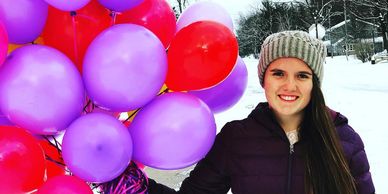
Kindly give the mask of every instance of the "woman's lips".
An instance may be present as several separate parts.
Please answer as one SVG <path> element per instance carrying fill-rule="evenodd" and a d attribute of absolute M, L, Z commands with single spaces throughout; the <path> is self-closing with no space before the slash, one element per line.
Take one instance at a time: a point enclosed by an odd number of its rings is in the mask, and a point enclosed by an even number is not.
<path fill-rule="evenodd" d="M 291 102 L 295 101 L 300 97 L 293 95 L 278 95 L 280 99 L 287 102 Z"/>

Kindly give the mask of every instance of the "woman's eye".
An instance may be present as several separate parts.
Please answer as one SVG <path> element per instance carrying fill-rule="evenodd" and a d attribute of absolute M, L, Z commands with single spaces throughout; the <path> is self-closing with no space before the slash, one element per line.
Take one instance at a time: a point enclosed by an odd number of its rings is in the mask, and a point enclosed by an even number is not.
<path fill-rule="evenodd" d="M 273 74 L 272 75 L 277 77 L 284 76 L 284 73 L 282 72 L 273 72 Z"/>
<path fill-rule="evenodd" d="M 298 78 L 303 79 L 308 79 L 309 77 L 309 75 L 305 74 L 301 73 L 303 74 L 298 74 Z"/>

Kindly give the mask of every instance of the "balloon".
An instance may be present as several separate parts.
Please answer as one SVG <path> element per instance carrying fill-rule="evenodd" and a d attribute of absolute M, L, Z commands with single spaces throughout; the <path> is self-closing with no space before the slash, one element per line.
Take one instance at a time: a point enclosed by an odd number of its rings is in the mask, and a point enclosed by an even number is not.
<path fill-rule="evenodd" d="M 26 129 L 35 134 L 46 134 L 48 135 L 55 134 L 59 131 L 64 129 L 76 118 L 81 114 L 83 106 L 84 96 L 84 89 L 81 76 L 71 61 L 64 55 L 60 52 L 52 48 L 41 45 L 29 45 L 17 49 L 10 54 L 0 70 L 0 106 L 2 111 L 13 123 Z"/>
<path fill-rule="evenodd" d="M 121 113 L 119 112 L 112 112 L 103 108 L 100 107 L 96 105 L 89 99 L 87 99 L 85 103 L 83 113 L 86 114 L 94 112 L 94 113 L 98 112 L 99 113 L 104 113 L 112 116 L 116 118 L 119 118 Z"/>
<path fill-rule="evenodd" d="M 164 0 L 144 0 L 141 4 L 123 13 L 117 14 L 116 19 L 116 24 L 127 23 L 131 23 L 141 25 L 145 27 L 154 33 L 162 42 L 165 48 L 167 48 L 174 36 L 176 29 L 176 20 L 174 12 L 168 3 Z"/>
<path fill-rule="evenodd" d="M 87 93 L 96 105 L 109 110 L 121 112 L 132 110 L 143 106 L 155 97 L 162 86 L 164 82 L 167 70 L 167 57 L 162 44 L 152 32 L 141 26 L 133 24 L 119 24 L 111 27 L 102 32 L 90 45 L 85 56 L 83 76 Z"/>
<path fill-rule="evenodd" d="M 80 72 L 82 72 L 82 61 L 87 48 L 94 38 L 103 30 L 111 25 L 111 19 L 109 16 L 109 11 L 107 10 L 95 0 L 92 0 L 91 2 L 81 9 L 75 12 L 74 17 L 68 12 L 61 11 L 52 7 L 49 8 L 47 23 L 42 34 L 42 37 L 45 44 L 58 49 L 68 56 L 76 65 Z"/>
<path fill-rule="evenodd" d="M 52 193 L 59 194 L 93 194 L 92 190 L 91 189 L 88 184 L 87 184 L 79 178 L 75 176 L 71 176 L 61 175 L 62 176 L 57 176 L 49 180 L 38 190 L 37 194 L 54 194 Z"/>
<path fill-rule="evenodd" d="M 7 55 L 8 45 L 8 37 L 7 32 L 4 25 L 2 23 L 0 19 L 0 68 Z"/>
<path fill-rule="evenodd" d="M 60 175 L 66 175 L 65 166 L 60 165 L 63 164 L 64 164 L 63 158 L 62 158 L 61 154 L 54 145 L 52 145 L 45 139 L 38 139 L 40 146 L 42 147 L 45 154 L 45 155 L 49 157 L 49 159 L 46 159 L 46 173 L 47 179 L 51 179 L 53 177 Z M 60 163 L 62 163 L 61 164 L 57 164 Z"/>
<path fill-rule="evenodd" d="M 117 177 L 125 170 L 131 159 L 132 153 L 132 143 L 131 136 L 125 126 L 119 121 L 113 117 L 102 113 L 90 113 L 79 118 L 72 123 L 65 132 L 62 145 L 62 153 L 65 163 L 73 174 L 88 182 L 104 182 L 109 181 Z"/>
<path fill-rule="evenodd" d="M 99 0 L 97 1 L 105 7 L 113 11 L 120 12 L 122 12 L 130 9 L 138 5 L 144 1 L 145 0 L 130 0 L 126 1 L 120 0 Z"/>
<path fill-rule="evenodd" d="M 48 11 L 48 4 L 41 0 L 0 0 L 0 21 L 2 21 L 6 28 L 8 33 L 9 42 L 17 44 L 23 44 L 31 42 L 37 38 L 41 33 L 45 25 L 47 19 Z"/>
<path fill-rule="evenodd" d="M 219 4 L 215 2 L 211 1 L 200 1 L 191 5 L 186 9 L 183 12 L 180 16 L 177 22 L 177 31 L 178 31 L 192 23 L 199 21 L 207 20 L 211 21 L 218 22 L 226 26 L 229 30 L 233 32 L 233 22 L 231 17 L 225 8 L 223 7 Z"/>
<path fill-rule="evenodd" d="M 145 165 L 160 169 L 177 169 L 186 167 L 195 163 L 204 157 L 210 149 L 214 141 L 216 133 L 216 127 L 214 117 L 207 105 L 198 98 L 192 95 L 178 92 L 162 94 L 146 106 L 142 108 L 129 127 L 133 140 L 133 159 Z"/>
<path fill-rule="evenodd" d="M 236 38 L 230 30 L 224 26 L 218 23 L 210 21 L 205 21 L 203 22 L 196 22 L 179 31 L 174 38 L 170 46 L 168 53 L 168 71 L 166 81 L 166 85 L 171 89 L 175 91 L 196 90 L 211 87 L 225 79 L 231 72 L 236 62 L 238 54 L 238 44 Z"/>
<path fill-rule="evenodd" d="M 45 160 L 43 151 L 34 137 L 23 129 L 15 127 L 0 126 L 0 183 L 1 193 L 22 193 L 31 191 L 39 187 L 43 183 L 45 171 Z"/>
<path fill-rule="evenodd" d="M 0 126 L 13 126 L 12 122 L 11 122 L 3 115 L 2 114 L 0 111 Z"/>
<path fill-rule="evenodd" d="M 237 62 L 233 70 L 229 76 L 223 81 L 217 85 L 213 87 L 207 89 L 195 91 L 189 91 L 189 93 L 194 95 L 198 97 L 205 102 L 214 113 L 218 113 L 224 111 L 228 109 L 238 102 L 244 93 L 247 85 L 248 76 L 247 69 L 242 59 L 239 56 Z"/>
<path fill-rule="evenodd" d="M 56 8 L 65 11 L 75 11 L 83 7 L 91 1 L 89 0 L 45 0 L 47 3 Z"/>

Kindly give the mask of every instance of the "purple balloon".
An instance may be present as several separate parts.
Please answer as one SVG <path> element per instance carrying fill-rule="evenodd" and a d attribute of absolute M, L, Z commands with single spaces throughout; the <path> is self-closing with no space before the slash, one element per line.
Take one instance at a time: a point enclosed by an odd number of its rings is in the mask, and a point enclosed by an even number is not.
<path fill-rule="evenodd" d="M 185 93 L 174 92 L 165 94 L 158 97 L 146 106 L 141 109 L 129 126 L 129 129 L 133 139 L 134 145 L 133 159 L 145 165 L 160 169 L 177 169 L 186 167 L 195 163 L 204 157 L 210 149 L 214 141 L 216 133 L 216 126 L 214 116 L 205 103 L 195 96 Z"/>
<path fill-rule="evenodd" d="M 4 24 L 7 30 L 10 43 L 19 44 L 23 44 L 33 42 L 41 33 L 45 25 L 48 14 L 48 4 L 41 0 L 0 0 L 0 19 Z"/>
<path fill-rule="evenodd" d="M 126 127 L 118 120 L 111 116 L 101 113 L 91 113 L 80 117 L 72 123 L 66 131 L 64 135 L 62 147 L 62 153 L 65 163 L 72 173 L 84 180 L 90 182 L 94 182 L 98 183 L 110 181 L 120 175 L 127 168 L 132 156 L 132 143 L 131 136 Z"/>
<path fill-rule="evenodd" d="M 0 21 L 0 67 L 1 67 L 7 55 L 8 49 L 8 37 L 7 32 L 4 25 L 3 24 L 1 20 Z"/>
<path fill-rule="evenodd" d="M 8 56 L 0 71 L 0 108 L 5 116 L 17 125 L 28 130 L 33 133 L 50 135 L 64 129 L 75 119 L 81 114 L 85 94 L 81 76 L 77 69 L 70 59 L 56 49 L 50 47 L 39 45 L 29 45 L 17 49 Z"/>
<path fill-rule="evenodd" d="M 211 1 L 199 1 L 191 5 L 185 10 L 183 12 L 178 19 L 177 24 L 177 32 L 181 29 L 195 22 L 199 21 L 208 20 L 217 22 L 222 24 L 229 28 L 233 33 L 233 22 L 231 17 L 225 8 L 224 8 L 219 4 L 215 2 Z"/>
<path fill-rule="evenodd" d="M 218 113 L 226 110 L 230 108 L 237 103 L 244 93 L 247 85 L 248 75 L 246 66 L 243 60 L 239 56 L 237 62 L 237 63 L 229 76 L 223 81 L 217 85 L 213 87 L 204 90 L 190 91 L 189 93 L 194 95 L 198 97 L 204 101 L 214 113 Z"/>
<path fill-rule="evenodd" d="M 58 9 L 65 11 L 75 11 L 83 7 L 91 1 L 89 0 L 43 0 L 45 1 L 52 6 Z"/>
<path fill-rule="evenodd" d="M 163 45 L 157 37 L 150 31 L 144 27 L 133 24 L 118 24 L 107 29 L 97 36 L 88 48 L 84 58 L 83 71 L 83 77 L 88 94 L 95 104 L 112 111 L 123 112 L 136 109 L 143 106 L 156 96 L 164 83 L 167 71 L 167 57 Z"/>
<path fill-rule="evenodd" d="M 122 12 L 130 9 L 142 3 L 145 0 L 126 0 L 128 1 L 122 0 L 99 0 L 97 1 L 105 7 L 113 11 L 120 12 Z"/>
<path fill-rule="evenodd" d="M 14 124 L 7 119 L 4 115 L 2 115 L 1 111 L 0 113 L 0 126 L 13 126 Z"/>

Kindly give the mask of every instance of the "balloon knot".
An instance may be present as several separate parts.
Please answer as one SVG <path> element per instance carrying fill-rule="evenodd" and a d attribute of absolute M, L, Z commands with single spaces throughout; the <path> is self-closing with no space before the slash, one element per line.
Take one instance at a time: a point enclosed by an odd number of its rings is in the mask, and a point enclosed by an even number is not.
<path fill-rule="evenodd" d="M 76 11 L 70 11 L 70 16 L 72 16 L 72 17 L 77 15 Z"/>

